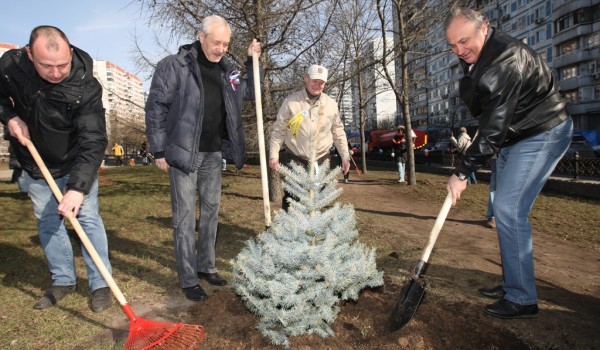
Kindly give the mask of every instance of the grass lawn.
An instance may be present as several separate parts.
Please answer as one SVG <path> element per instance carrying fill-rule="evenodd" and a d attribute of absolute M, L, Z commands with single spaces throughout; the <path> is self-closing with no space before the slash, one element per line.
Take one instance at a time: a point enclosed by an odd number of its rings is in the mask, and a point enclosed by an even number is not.
<path fill-rule="evenodd" d="M 102 335 L 106 328 L 115 327 L 114 320 L 127 321 L 118 305 L 99 315 L 89 310 L 86 272 L 76 235 L 72 232 L 79 278 L 78 292 L 68 296 L 56 307 L 41 311 L 34 310 L 33 305 L 51 284 L 46 261 L 37 236 L 36 223 L 29 200 L 18 197 L 16 185 L 5 181 L 0 182 L 0 206 L 3 214 L 0 221 L 0 349 L 95 349 L 120 348 L 123 344 L 115 344 Z M 109 238 L 110 256 L 115 280 L 129 302 L 150 307 L 168 297 L 169 290 L 178 289 L 173 252 L 168 176 L 153 166 L 111 168 L 100 176 L 100 209 Z M 219 248 L 217 266 L 229 278 L 230 259 L 234 258 L 248 240 L 264 230 L 259 166 L 253 166 L 236 175 L 230 166 L 223 178 L 224 187 L 220 218 L 219 237 L 226 237 L 227 245 Z M 598 250 L 600 246 L 600 234 L 598 226 L 598 202 L 562 196 L 541 195 L 532 213 L 533 226 L 555 227 L 561 225 L 569 230 L 548 230 L 564 239 Z M 443 176 L 428 174 L 418 174 L 419 184 L 413 194 L 416 200 L 439 202 L 439 197 L 443 197 L 443 191 L 430 191 L 423 184 L 443 181 Z M 487 185 L 476 186 L 463 200 L 473 202 L 480 212 L 485 205 Z M 373 168 L 368 175 L 375 181 L 394 178 L 393 170 Z M 369 217 L 377 214 L 363 213 L 357 225 L 360 233 L 362 222 L 369 222 Z"/>

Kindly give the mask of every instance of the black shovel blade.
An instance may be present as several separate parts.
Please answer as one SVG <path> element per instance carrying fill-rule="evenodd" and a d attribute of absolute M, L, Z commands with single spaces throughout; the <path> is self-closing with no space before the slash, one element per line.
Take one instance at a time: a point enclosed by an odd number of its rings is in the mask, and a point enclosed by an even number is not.
<path fill-rule="evenodd" d="M 396 305 L 391 318 L 391 331 L 393 332 L 398 330 L 408 323 L 412 319 L 424 295 L 426 283 L 424 279 L 412 277 L 409 283 L 404 285 L 402 289 L 400 298 Z"/>

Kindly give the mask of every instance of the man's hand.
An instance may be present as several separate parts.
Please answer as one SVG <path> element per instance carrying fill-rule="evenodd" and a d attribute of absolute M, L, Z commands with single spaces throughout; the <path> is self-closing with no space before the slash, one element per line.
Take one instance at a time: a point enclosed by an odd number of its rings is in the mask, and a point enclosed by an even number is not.
<path fill-rule="evenodd" d="M 460 198 L 462 192 L 466 189 L 467 185 L 467 180 L 461 180 L 454 174 L 449 177 L 447 186 L 447 190 L 452 194 L 452 206 L 455 206 L 457 202 Z"/>
<path fill-rule="evenodd" d="M 26 139 L 30 139 L 30 134 L 29 136 L 28 128 L 24 121 L 20 117 L 16 116 L 8 121 L 7 125 L 10 135 L 14 137 L 24 146 L 26 146 Z"/>
<path fill-rule="evenodd" d="M 260 56 L 262 50 L 262 46 L 260 42 L 256 39 L 253 39 L 252 43 L 248 46 L 248 51 L 247 49 L 248 56 L 253 56 L 254 51 L 255 52 L 259 54 L 257 55 Z"/>
<path fill-rule="evenodd" d="M 67 191 L 62 200 L 58 206 L 58 213 L 65 217 L 76 217 L 80 207 L 83 202 L 84 198 L 84 194 L 80 192 L 72 190 Z"/>
<path fill-rule="evenodd" d="M 342 169 L 344 174 L 348 173 L 350 168 L 350 162 L 348 161 L 342 161 Z"/>
<path fill-rule="evenodd" d="M 280 164 L 278 159 L 269 159 L 269 160 L 268 164 L 271 169 L 277 171 L 279 168 Z"/>
<path fill-rule="evenodd" d="M 161 170 L 167 172 L 169 168 L 169 166 L 165 158 L 157 158 L 159 159 L 155 159 L 155 165 Z"/>

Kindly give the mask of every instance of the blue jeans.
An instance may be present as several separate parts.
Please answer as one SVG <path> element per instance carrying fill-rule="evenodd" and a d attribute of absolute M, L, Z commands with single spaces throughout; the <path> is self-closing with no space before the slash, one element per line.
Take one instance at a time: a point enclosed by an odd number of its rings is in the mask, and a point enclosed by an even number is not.
<path fill-rule="evenodd" d="M 489 186 L 488 205 L 486 213 L 486 218 L 489 219 L 493 217 L 494 217 L 493 207 L 493 203 L 495 195 L 496 185 L 496 159 L 492 159 L 491 162 L 491 168 Z"/>
<path fill-rule="evenodd" d="M 523 305 L 537 304 L 537 293 L 535 285 L 534 264 L 532 242 L 532 232 L 529 215 L 534 202 L 556 165 L 565 153 L 570 143 L 573 127 L 571 118 L 548 131 L 525 139 L 513 145 L 501 148 L 496 163 L 497 177 L 495 197 L 493 203 L 493 209 L 495 217 L 503 271 L 503 288 L 506 293 L 504 298 L 515 303 Z"/>
<path fill-rule="evenodd" d="M 77 284 L 77 276 L 74 261 L 74 255 L 70 239 L 64 224 L 64 218 L 58 214 L 58 202 L 44 179 L 35 180 L 26 173 L 25 180 L 33 205 L 34 213 L 38 222 L 38 235 L 48 263 L 53 285 L 62 286 Z M 112 273 L 111 267 L 108 257 L 108 245 L 106 232 L 101 218 L 98 211 L 98 182 L 96 178 L 90 191 L 85 197 L 77 217 L 79 222 L 107 269 Z M 99 288 L 108 287 L 106 282 L 87 251 L 82 245 L 81 250 L 87 269 L 89 290 L 93 291 Z M 59 188 L 64 192 L 69 178 L 68 175 L 55 180 Z"/>
<path fill-rule="evenodd" d="M 404 181 L 405 179 L 405 167 L 406 163 L 404 162 L 397 162 L 397 166 L 399 178 L 400 181 Z"/>
<path fill-rule="evenodd" d="M 215 256 L 215 249 L 221 193 L 222 157 L 222 152 L 200 152 L 193 172 L 187 174 L 173 167 L 170 168 L 170 188 L 173 219 L 175 253 L 180 286 L 182 288 L 192 287 L 198 284 L 197 272 L 216 273 Z M 200 217 L 198 225 L 198 238 L 196 242 L 196 193 L 198 194 L 200 207 Z"/>

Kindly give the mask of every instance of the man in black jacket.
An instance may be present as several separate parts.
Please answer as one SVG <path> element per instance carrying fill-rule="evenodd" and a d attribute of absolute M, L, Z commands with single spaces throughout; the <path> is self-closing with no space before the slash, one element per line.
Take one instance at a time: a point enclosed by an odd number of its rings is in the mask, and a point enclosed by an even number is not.
<path fill-rule="evenodd" d="M 232 159 L 237 169 L 242 169 L 245 153 L 245 141 L 241 115 L 241 99 L 254 100 L 252 60 L 249 56 L 246 63 L 248 79 L 241 78 L 240 72 L 225 55 L 231 39 L 231 31 L 228 23 L 221 16 L 213 15 L 205 18 L 202 22 L 197 41 L 181 47 L 178 54 L 168 56 L 157 64 L 146 105 L 146 132 L 150 151 L 154 156 L 156 166 L 165 171 L 169 171 L 176 260 L 180 286 L 188 300 L 203 301 L 208 297 L 198 282 L 198 278 L 207 280 L 211 285 L 224 286 L 228 282 L 216 272 L 215 248 L 221 192 L 222 158 Z M 195 232 L 196 194 L 198 194 L 201 214 L 198 226 L 198 239 L 196 244 Z M 248 56 L 261 51 L 261 44 L 255 40 L 248 47 Z"/>
<path fill-rule="evenodd" d="M 448 181 L 448 190 L 452 193 L 454 206 L 466 186 L 467 174 L 484 165 L 494 154 L 498 153 L 496 164 L 497 174 L 496 190 L 493 206 L 502 260 L 503 282 L 499 287 L 479 289 L 480 293 L 487 297 L 499 299 L 496 303 L 488 305 L 483 309 L 488 314 L 502 318 L 533 318 L 538 316 L 537 296 L 534 272 L 531 226 L 528 217 L 533 203 L 558 162 L 569 146 L 573 126 L 550 70 L 542 57 L 526 44 L 490 26 L 480 12 L 464 8 L 453 8 L 445 21 L 446 38 L 454 54 L 458 56 L 465 74 L 460 83 L 460 95 L 472 114 L 480 123 L 472 143 L 461 157 L 455 171 Z"/>
<path fill-rule="evenodd" d="M 50 26 L 39 26 L 32 30 L 28 47 L 7 51 L 0 59 L 0 120 L 10 130 L 10 142 L 25 173 L 25 180 L 38 222 L 38 234 L 48 262 L 53 285 L 35 305 L 35 309 L 44 309 L 52 306 L 67 294 L 76 290 L 77 279 L 72 248 L 64 223 L 64 215 L 75 214 L 110 273 L 107 237 L 98 209 L 98 189 L 97 172 L 107 146 L 104 109 L 101 101 L 102 90 L 100 84 L 93 76 L 93 61 L 87 53 L 69 44 L 67 37 L 60 29 Z M 86 250 L 82 247 L 84 259 L 87 267 L 91 310 L 101 312 L 112 305 L 111 293 L 103 277 Z M 31 155 L 25 146 L 26 139 L 30 139 L 36 147 L 60 189 L 65 191 L 62 201 L 58 203 Z"/>

